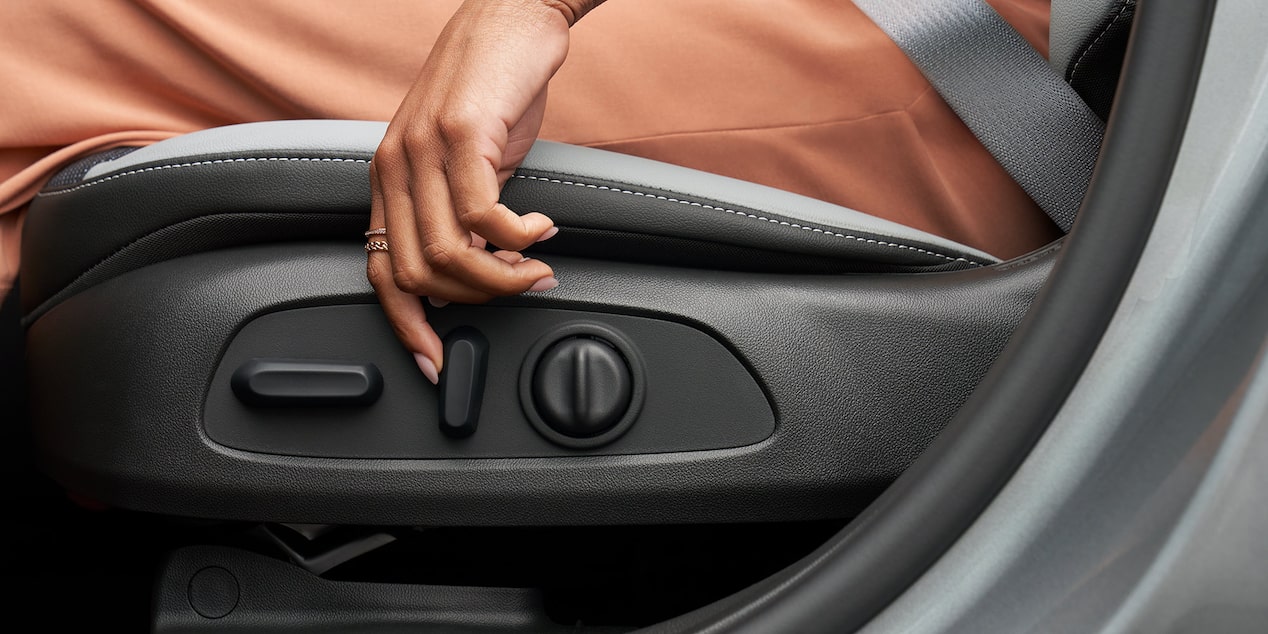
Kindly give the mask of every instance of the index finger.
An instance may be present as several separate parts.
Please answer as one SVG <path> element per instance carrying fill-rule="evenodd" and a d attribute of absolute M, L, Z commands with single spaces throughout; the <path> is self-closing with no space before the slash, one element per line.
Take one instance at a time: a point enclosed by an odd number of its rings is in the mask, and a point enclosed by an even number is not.
<path fill-rule="evenodd" d="M 403 346 L 412 353 L 421 372 L 434 384 L 438 383 L 439 372 L 443 367 L 443 346 L 436 332 L 428 322 L 419 298 L 403 291 L 395 284 L 389 252 L 373 251 L 367 253 L 367 276 L 379 300 L 385 315 Z M 386 215 L 382 186 L 377 169 L 372 162 L 370 171 L 371 185 L 371 202 L 370 229 L 386 227 Z"/>

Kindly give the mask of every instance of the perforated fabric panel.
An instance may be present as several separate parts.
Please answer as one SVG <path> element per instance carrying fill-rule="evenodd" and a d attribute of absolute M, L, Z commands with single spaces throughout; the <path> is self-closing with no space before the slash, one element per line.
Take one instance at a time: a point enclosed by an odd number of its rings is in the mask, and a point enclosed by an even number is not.
<path fill-rule="evenodd" d="M 81 159 L 72 163 L 60 171 L 47 183 L 46 187 L 54 188 L 68 186 L 82 181 L 92 168 L 100 164 L 123 157 L 140 148 L 134 147 L 120 147 L 103 151 Z"/>

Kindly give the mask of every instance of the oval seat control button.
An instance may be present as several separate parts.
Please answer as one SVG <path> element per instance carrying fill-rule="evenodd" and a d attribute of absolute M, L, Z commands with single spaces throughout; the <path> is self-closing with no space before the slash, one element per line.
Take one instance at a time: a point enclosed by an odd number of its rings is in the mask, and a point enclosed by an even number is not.
<path fill-rule="evenodd" d="M 383 390 L 383 378 L 375 365 L 315 360 L 252 359 L 237 369 L 231 379 L 231 388 L 239 400 L 248 405 L 260 407 L 369 405 L 377 401 Z"/>
<path fill-rule="evenodd" d="M 469 437 L 476 431 L 480 414 L 487 372 L 489 345 L 486 338 L 476 329 L 464 326 L 456 329 L 444 338 L 444 369 L 440 377 L 440 395 L 439 399 L 440 429 L 446 435 L 455 438 Z"/>

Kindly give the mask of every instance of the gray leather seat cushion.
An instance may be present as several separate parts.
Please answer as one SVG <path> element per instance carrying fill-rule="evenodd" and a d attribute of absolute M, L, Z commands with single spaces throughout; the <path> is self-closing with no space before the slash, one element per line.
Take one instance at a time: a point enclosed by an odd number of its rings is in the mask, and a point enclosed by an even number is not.
<path fill-rule="evenodd" d="M 200 251 L 252 243 L 289 240 L 337 240 L 360 244 L 369 208 L 368 166 L 387 124 L 356 121 L 281 121 L 228 126 L 182 136 L 112 158 L 57 180 L 34 200 L 23 237 L 24 260 L 39 265 L 23 266 L 23 307 L 29 319 L 71 293 L 140 266 Z M 997 262 L 992 256 L 945 239 L 852 210 L 775 189 L 653 161 L 592 149 L 539 141 L 505 189 L 503 199 L 513 210 L 545 212 L 562 228 L 559 236 L 541 245 L 543 249 L 613 259 L 633 259 L 672 265 L 771 271 L 872 272 L 919 272 L 967 268 Z"/>

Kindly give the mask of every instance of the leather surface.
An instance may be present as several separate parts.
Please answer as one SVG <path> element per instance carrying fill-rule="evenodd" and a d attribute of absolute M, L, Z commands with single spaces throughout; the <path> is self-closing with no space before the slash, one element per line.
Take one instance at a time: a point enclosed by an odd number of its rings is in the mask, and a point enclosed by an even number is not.
<path fill-rule="evenodd" d="M 650 189 L 775 214 L 795 222 L 822 225 L 848 231 L 882 235 L 898 241 L 928 244 L 932 250 L 959 251 L 978 259 L 992 260 L 990 256 L 945 239 L 867 214 L 792 193 L 731 178 L 624 154 L 539 140 L 522 163 L 521 172 L 543 178 L 565 178 L 585 188 L 591 180 L 614 182 L 635 190 Z M 300 120 L 263 122 L 226 126 L 189 134 L 139 149 L 123 157 L 93 166 L 83 179 L 87 181 L 157 164 L 180 164 L 211 156 L 236 155 L 248 156 L 316 153 L 323 156 L 345 153 L 355 157 L 372 156 L 385 131 L 387 123 L 337 120 Z M 519 180 L 534 180 L 522 175 Z"/>
<path fill-rule="evenodd" d="M 868 234 L 898 243 L 916 245 L 954 257 L 963 257 L 978 262 L 998 261 L 989 255 L 940 237 L 850 209 L 792 193 L 735 179 L 623 154 L 542 141 L 536 144 L 521 166 L 519 175 L 562 175 L 580 188 L 587 188 L 591 181 L 613 181 L 631 190 L 648 190 L 688 199 L 688 203 L 698 201 L 712 201 L 723 207 L 732 206 L 757 212 L 772 219 L 828 228 L 841 232 Z M 712 211 L 711 216 L 717 215 L 718 211 L 697 207 L 694 211 Z"/>
<path fill-rule="evenodd" d="M 171 245 L 188 245 L 187 254 L 212 241 L 217 248 L 231 246 L 223 239 L 209 240 L 205 234 L 232 236 L 241 244 L 318 238 L 360 241 L 369 204 L 368 167 L 384 124 L 349 121 L 296 121 L 249 124 L 203 131 L 150 146 L 93 167 L 85 181 L 45 191 L 33 203 L 23 235 L 23 306 L 28 315 L 48 308 L 44 304 L 79 280 L 77 289 L 125 271 L 179 254 Z M 503 193 L 511 208 L 544 211 L 555 217 L 562 230 L 603 230 L 602 249 L 617 251 L 627 236 L 678 238 L 682 257 L 690 258 L 699 248 L 718 245 L 741 249 L 732 257 L 707 263 L 714 267 L 752 269 L 749 256 L 753 250 L 822 258 L 847 271 L 966 268 L 997 261 L 990 256 L 946 240 L 850 210 L 781 191 L 651 161 L 596 150 L 541 142 Z M 675 254 L 662 249 L 646 257 L 672 261 Z M 270 222 L 267 214 L 291 214 L 287 222 Z M 638 248 L 624 251 L 638 258 Z"/>
<path fill-rule="evenodd" d="M 125 156 L 95 165 L 85 173 L 83 180 L 90 180 L 155 164 L 175 164 L 197 160 L 201 157 L 228 154 L 254 155 L 266 152 L 276 152 L 279 156 L 291 153 L 349 153 L 359 156 L 373 153 L 388 127 L 386 122 L 342 120 L 321 121 L 305 120 L 260 122 L 217 127 L 183 135 L 141 148 Z"/>
<path fill-rule="evenodd" d="M 1055 70 L 1067 77 L 1070 66 L 1076 61 L 1081 48 L 1092 33 L 1105 19 L 1121 9 L 1126 0 L 1052 0 L 1051 5 L 1050 34 L 1050 49 L 1049 60 Z"/>
<path fill-rule="evenodd" d="M 1121 0 L 1086 36 L 1078 48 L 1072 62 L 1066 67 L 1065 76 L 1070 84 L 1102 119 L 1107 120 L 1113 103 L 1136 9 L 1136 0 Z"/>
<path fill-rule="evenodd" d="M 741 448 L 648 455 L 474 460 L 385 460 L 299 458 L 237 451 L 213 443 L 200 428 L 206 391 L 226 344 L 243 323 L 257 315 L 290 307 L 373 302 L 360 245 L 326 243 L 244 247 L 186 256 L 119 275 L 67 298 L 28 328 L 28 373 L 38 446 L 48 472 L 71 489 L 118 506 L 184 515 L 298 522 L 470 525 L 647 523 L 691 521 L 749 521 L 848 516 L 857 512 L 919 455 L 972 391 L 1021 320 L 1050 267 L 1053 249 L 998 266 L 939 274 L 830 276 L 734 273 L 557 257 L 552 261 L 561 285 L 548 292 L 498 300 L 492 305 L 570 308 L 675 319 L 710 333 L 739 356 L 766 391 L 776 414 L 776 432 L 765 441 Z"/>

